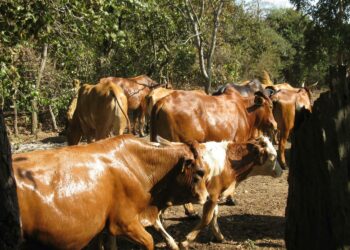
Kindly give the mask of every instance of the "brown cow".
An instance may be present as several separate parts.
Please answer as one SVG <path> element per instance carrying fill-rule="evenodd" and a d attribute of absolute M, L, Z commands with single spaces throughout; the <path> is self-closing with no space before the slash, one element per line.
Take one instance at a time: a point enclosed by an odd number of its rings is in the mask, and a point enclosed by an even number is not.
<path fill-rule="evenodd" d="M 123 235 L 150 250 L 154 248 L 153 240 L 150 234 L 143 227 L 155 224 L 160 210 L 165 208 L 169 203 L 178 204 L 191 200 L 204 204 L 208 195 L 205 184 L 207 171 L 195 149 L 181 143 L 168 146 L 163 146 L 135 138 L 130 135 L 123 135 L 85 145 L 73 146 L 50 150 L 25 153 L 13 155 L 13 167 L 17 185 L 17 190 L 22 223 L 23 235 L 30 242 L 35 242 L 57 249 L 80 249 L 87 245 L 89 241 L 106 227 L 112 236 Z"/>
<path fill-rule="evenodd" d="M 129 78 L 111 77 L 101 78 L 100 83 L 107 81 L 112 81 L 123 89 L 126 96 L 128 100 L 128 109 L 132 112 L 133 120 L 133 133 L 136 134 L 137 124 L 139 127 L 139 132 L 140 136 L 144 136 L 144 132 L 146 109 L 146 102 L 145 97 L 150 93 L 151 89 L 161 86 L 159 84 L 147 76 L 145 75 L 141 75 L 134 77 Z"/>
<path fill-rule="evenodd" d="M 111 82 L 105 82 L 94 85 L 84 84 L 79 90 L 77 105 L 71 122 L 67 131 L 68 144 L 73 145 L 78 144 L 83 135 L 87 137 L 90 143 L 93 139 L 98 140 L 106 138 L 113 132 L 117 135 L 122 134 L 126 127 L 130 123 L 127 114 L 127 100 L 122 89 Z"/>
<path fill-rule="evenodd" d="M 272 104 L 271 100 L 260 92 L 257 92 L 254 97 L 243 98 L 233 87 L 228 87 L 222 95 L 216 96 L 210 96 L 194 92 L 183 91 L 181 92 L 175 92 L 163 98 L 157 102 L 152 111 L 151 124 L 151 140 L 155 142 L 157 134 L 170 141 L 179 141 L 183 142 L 196 140 L 200 142 L 213 141 L 231 140 L 239 142 L 246 141 L 256 135 L 257 130 L 265 131 L 276 128 L 277 126 L 272 113 Z"/>
<path fill-rule="evenodd" d="M 203 207 L 203 214 L 201 220 L 193 230 L 186 236 L 186 240 L 181 243 L 181 247 L 187 249 L 189 246 L 190 242 L 194 241 L 200 231 L 206 226 L 210 224 L 210 228 L 216 239 L 221 242 L 225 239 L 220 230 L 217 222 L 218 212 L 218 201 L 223 199 L 233 191 L 237 185 L 251 176 L 260 175 L 266 175 L 274 177 L 279 177 L 282 173 L 281 167 L 276 163 L 277 153 L 272 144 L 267 137 L 262 137 L 247 143 L 240 143 L 222 142 L 222 148 L 213 148 L 207 144 L 201 146 L 199 153 L 203 158 L 203 163 L 209 167 L 209 181 L 207 181 L 207 189 L 209 193 L 209 198 Z"/>
<path fill-rule="evenodd" d="M 277 124 L 279 135 L 279 141 L 278 160 L 283 169 L 288 167 L 286 162 L 285 153 L 285 149 L 288 138 L 291 131 L 293 129 L 296 112 L 303 107 L 311 112 L 312 108 L 311 95 L 308 89 L 304 88 L 298 89 L 295 88 L 291 89 L 281 89 L 270 96 L 270 97 L 274 104 L 273 112 Z"/>

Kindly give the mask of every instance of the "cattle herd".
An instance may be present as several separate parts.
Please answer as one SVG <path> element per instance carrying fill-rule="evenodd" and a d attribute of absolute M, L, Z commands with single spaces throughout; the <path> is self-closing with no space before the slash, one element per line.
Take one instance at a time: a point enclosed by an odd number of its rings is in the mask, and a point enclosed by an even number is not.
<path fill-rule="evenodd" d="M 148 249 L 155 249 L 152 237 L 144 228 L 150 225 L 160 232 L 170 249 L 187 249 L 204 227 L 209 225 L 215 239 L 219 241 L 225 240 L 218 225 L 218 202 L 232 196 L 237 185 L 250 176 L 261 175 L 279 177 L 287 166 L 284 150 L 297 113 L 302 108 L 311 111 L 311 96 L 308 88 L 294 88 L 286 83 L 274 85 L 256 80 L 222 86 L 210 96 L 199 90 L 175 90 L 157 83 L 145 75 L 131 78 L 105 77 L 94 85 L 76 83 L 77 94 L 68 109 L 66 133 L 69 146 L 56 149 L 17 154 L 13 154 L 13 166 L 21 215 L 23 234 L 27 244 L 56 249 L 83 249 L 94 237 L 100 237 L 99 249 L 116 249 L 115 236 L 123 236 Z M 196 227 L 177 243 L 162 226 L 161 215 L 168 206 L 185 205 L 186 214 L 195 214 L 191 203 L 203 204 L 203 213 Z M 149 121 L 150 136 L 145 138 L 145 125 Z M 82 138 L 86 139 L 88 144 L 78 145 Z M 140 136 L 122 135 L 126 131 Z M 108 234 L 108 240 L 101 236 L 103 232 Z M 279 145 L 277 152 L 271 141 Z"/>

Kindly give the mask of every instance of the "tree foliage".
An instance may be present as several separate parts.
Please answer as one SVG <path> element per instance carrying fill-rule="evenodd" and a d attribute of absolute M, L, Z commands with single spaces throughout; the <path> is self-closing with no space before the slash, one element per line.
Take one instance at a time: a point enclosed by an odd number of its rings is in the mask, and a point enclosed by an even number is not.
<path fill-rule="evenodd" d="M 62 124 L 67 106 L 74 91 L 71 82 L 75 79 L 90 83 L 96 83 L 99 78 L 106 76 L 119 76 L 126 77 L 141 74 L 148 74 L 157 81 L 171 80 L 176 87 L 194 84 L 203 86 L 209 82 L 214 86 L 228 82 L 256 77 L 264 69 L 268 71 L 276 81 L 287 80 L 294 84 L 298 84 L 302 81 L 316 80 L 339 51 L 347 51 L 346 37 L 350 32 L 341 32 L 348 27 L 348 1 L 344 1 L 343 27 L 334 28 L 338 18 L 324 20 L 330 12 L 323 7 L 327 1 L 320 1 L 323 5 L 318 8 L 310 6 L 310 1 L 292 1 L 299 6 L 300 12 L 292 10 L 269 10 L 253 5 L 248 6 L 231 1 L 167 0 L 141 0 L 101 1 L 55 0 L 51 1 L 39 0 L 2 0 L 0 4 L 0 90 L 1 94 L 0 103 L 6 112 L 14 109 L 14 101 L 19 111 L 23 113 L 34 111 L 30 102 L 37 98 L 39 114 L 44 114 L 50 105 Z M 48 44 L 48 55 L 39 88 L 36 88 L 45 44 Z M 188 12 L 198 19 L 198 31 L 197 35 Z M 327 40 L 325 34 L 329 31 L 333 35 Z M 337 40 L 340 46 L 329 46 Z M 221 3 L 223 8 L 218 12 Z"/>

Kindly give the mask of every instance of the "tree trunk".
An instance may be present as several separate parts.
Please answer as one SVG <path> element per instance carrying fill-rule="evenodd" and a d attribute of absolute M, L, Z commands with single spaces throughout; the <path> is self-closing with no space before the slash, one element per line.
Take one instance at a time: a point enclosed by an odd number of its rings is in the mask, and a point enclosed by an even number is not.
<path fill-rule="evenodd" d="M 13 101 L 14 117 L 14 122 L 13 120 L 14 126 L 14 130 L 15 136 L 18 136 L 19 135 L 18 126 L 18 119 L 17 106 L 16 99 L 14 96 Z"/>
<path fill-rule="evenodd" d="M 296 117 L 294 135 L 292 139 L 291 160 L 288 182 L 289 182 L 289 191 L 286 212 L 286 243 L 287 249 L 343 249 L 350 246 L 350 125 L 350 80 L 346 78 L 345 66 L 338 69 L 332 69 L 330 78 L 331 90 L 322 94 L 319 99 L 315 102 L 312 115 L 304 113 L 305 117 Z"/>
<path fill-rule="evenodd" d="M 17 136 L 19 135 L 18 126 L 18 118 L 17 101 L 17 86 L 16 81 L 13 81 L 13 86 L 14 92 L 12 96 L 12 100 L 14 115 L 14 119 L 13 123 L 15 136 Z"/>
<path fill-rule="evenodd" d="M 205 90 L 208 95 L 210 93 L 212 78 L 212 73 L 211 75 L 212 67 L 212 60 L 216 46 L 217 37 L 217 33 L 219 26 L 219 20 L 224 4 L 224 0 L 219 1 L 215 7 L 214 5 L 213 18 L 213 28 L 209 44 L 206 49 L 205 42 L 203 42 L 201 26 L 201 22 L 202 16 L 204 12 L 204 0 L 202 2 L 199 15 L 196 14 L 194 9 L 190 0 L 185 1 L 186 12 L 193 30 L 195 39 L 195 44 L 197 48 L 200 67 L 201 73 L 205 80 Z"/>
<path fill-rule="evenodd" d="M 38 77 L 36 83 L 35 89 L 37 93 L 38 94 L 34 96 L 32 102 L 32 134 L 36 134 L 37 133 L 38 125 L 38 103 L 37 101 L 40 89 L 41 78 L 42 78 L 46 63 L 47 57 L 47 53 L 48 45 L 46 44 L 44 44 L 43 52 L 40 69 L 38 75 Z"/>
<path fill-rule="evenodd" d="M 53 131 L 56 132 L 58 131 L 58 129 L 54 113 L 52 109 L 52 107 L 53 106 L 49 105 L 49 110 L 52 122 L 53 127 Z"/>
<path fill-rule="evenodd" d="M 15 181 L 13 176 L 11 156 L 11 149 L 7 135 L 4 121 L 2 109 L 0 109 L 0 212 L 0 249 L 12 250 L 13 249 L 18 249 L 21 237 L 20 219 L 19 212 Z"/>

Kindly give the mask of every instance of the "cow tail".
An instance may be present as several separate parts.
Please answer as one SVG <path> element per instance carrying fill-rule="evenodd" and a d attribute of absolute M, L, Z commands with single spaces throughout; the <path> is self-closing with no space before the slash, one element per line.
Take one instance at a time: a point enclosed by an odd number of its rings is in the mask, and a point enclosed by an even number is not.
<path fill-rule="evenodd" d="M 163 103 L 161 102 L 157 102 L 153 107 L 151 112 L 150 135 L 150 140 L 153 142 L 158 142 L 157 135 L 157 128 L 156 123 L 158 116 L 159 112 L 161 109 L 163 105 Z"/>
<path fill-rule="evenodd" d="M 125 117 L 127 121 L 127 123 L 129 134 L 131 130 L 131 128 L 130 121 L 127 114 L 125 113 L 123 108 L 120 102 L 118 96 L 113 92 L 115 91 L 111 91 L 111 93 L 113 96 L 115 100 L 115 101 L 123 114 Z M 117 113 L 117 107 L 115 107 L 115 113 Z"/>

